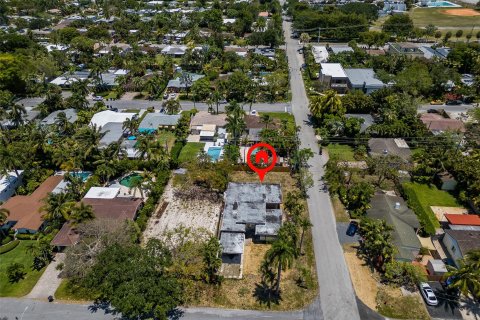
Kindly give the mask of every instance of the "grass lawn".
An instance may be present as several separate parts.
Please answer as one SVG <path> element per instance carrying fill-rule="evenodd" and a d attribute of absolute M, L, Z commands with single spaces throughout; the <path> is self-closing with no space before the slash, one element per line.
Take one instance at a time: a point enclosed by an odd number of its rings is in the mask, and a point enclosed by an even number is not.
<path fill-rule="evenodd" d="M 74 285 L 68 280 L 63 280 L 60 285 L 57 289 L 55 293 L 55 297 L 57 300 L 78 301 L 91 301 L 95 298 L 90 290 L 85 290 L 84 288 Z"/>
<path fill-rule="evenodd" d="M 333 144 L 329 144 L 327 147 L 328 152 L 330 157 L 331 158 L 335 157 L 336 158 L 340 161 L 355 161 L 353 148 L 347 145 Z"/>
<path fill-rule="evenodd" d="M 332 204 L 334 211 L 335 217 L 337 222 L 349 222 L 350 220 L 349 216 L 344 206 L 338 197 L 337 195 L 331 197 Z"/>
<path fill-rule="evenodd" d="M 170 151 L 174 144 L 176 139 L 175 135 L 172 131 L 162 130 L 157 133 L 157 139 L 161 144 L 162 146 L 166 146 L 168 150 L 169 151 Z"/>
<path fill-rule="evenodd" d="M 443 13 L 446 9 L 451 10 L 455 10 L 455 8 L 414 8 L 410 13 L 410 15 L 413 20 L 415 26 L 420 27 L 424 27 L 430 24 L 432 24 L 439 28 L 444 27 L 455 27 L 459 29 L 467 29 L 470 27 L 469 33 L 472 26 L 480 25 L 480 16 L 456 16 Z M 444 34 L 448 31 L 442 29 L 442 34 Z M 450 30 L 455 35 L 456 29 Z M 451 40 L 455 40 L 454 35 Z"/>
<path fill-rule="evenodd" d="M 376 298 L 377 306 L 377 311 L 381 314 L 389 318 L 400 319 L 422 319 L 428 320 L 430 317 L 420 296 L 418 295 L 409 296 L 393 295 L 387 289 L 381 288 L 378 293 Z"/>
<path fill-rule="evenodd" d="M 281 120 L 285 119 L 292 123 L 296 122 L 295 121 L 294 116 L 291 114 L 283 112 L 260 112 L 259 114 L 261 115 L 266 114 L 270 115 L 272 118 Z"/>
<path fill-rule="evenodd" d="M 420 221 L 426 232 L 431 234 L 435 232 L 434 228 L 440 227 L 439 223 L 434 213 L 429 206 L 461 207 L 461 206 L 453 196 L 447 192 L 439 189 L 435 186 L 430 186 L 426 184 L 423 184 L 407 182 L 402 185 L 405 193 L 407 196 L 409 205 L 415 212 L 418 216 Z"/>
<path fill-rule="evenodd" d="M 19 245 L 11 251 L 0 255 L 0 297 L 10 296 L 11 297 L 20 297 L 29 293 L 34 286 L 45 269 L 38 271 L 32 270 L 31 267 L 33 262 L 33 258 L 31 255 L 27 254 L 25 249 L 28 244 L 35 242 L 35 240 L 21 240 Z M 7 266 L 12 263 L 19 263 L 23 265 L 26 273 L 25 278 L 16 283 L 9 283 L 6 273 Z"/>
<path fill-rule="evenodd" d="M 183 163 L 188 162 L 194 159 L 204 147 L 205 143 L 192 142 L 188 142 L 183 148 L 180 153 L 179 158 L 179 163 Z"/>

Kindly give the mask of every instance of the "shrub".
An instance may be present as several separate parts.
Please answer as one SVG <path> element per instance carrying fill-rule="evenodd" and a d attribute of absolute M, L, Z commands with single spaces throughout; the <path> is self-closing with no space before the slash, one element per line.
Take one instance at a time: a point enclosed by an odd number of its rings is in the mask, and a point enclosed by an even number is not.
<path fill-rule="evenodd" d="M 4 245 L 12 241 L 13 238 L 9 235 L 3 239 L 0 244 L 1 245 L 3 246 Z"/>
<path fill-rule="evenodd" d="M 6 272 L 10 283 L 14 283 L 17 282 L 25 277 L 26 273 L 24 270 L 25 269 L 24 265 L 23 265 L 19 263 L 12 263 L 8 265 Z"/>
<path fill-rule="evenodd" d="M 37 235 L 33 234 L 17 234 L 16 238 L 19 240 L 33 240 L 37 239 Z"/>
<path fill-rule="evenodd" d="M 14 240 L 5 245 L 0 247 L 0 254 L 7 253 L 17 247 L 20 242 L 19 240 Z"/>

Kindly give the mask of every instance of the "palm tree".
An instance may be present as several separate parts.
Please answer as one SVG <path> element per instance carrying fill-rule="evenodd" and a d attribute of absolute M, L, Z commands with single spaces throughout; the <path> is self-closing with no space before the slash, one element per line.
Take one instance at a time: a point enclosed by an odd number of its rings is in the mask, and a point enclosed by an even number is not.
<path fill-rule="evenodd" d="M 72 219 L 74 224 L 79 224 L 85 221 L 90 220 L 95 218 L 95 216 L 91 205 L 88 205 L 82 202 L 80 202 L 77 206 L 73 207 L 72 211 L 71 218 Z"/>
<path fill-rule="evenodd" d="M 184 71 L 180 76 L 180 84 L 182 84 L 186 90 L 187 98 L 188 100 L 190 86 L 192 85 L 193 79 L 192 81 L 192 76 L 187 72 Z"/>
<path fill-rule="evenodd" d="M 127 118 L 123 123 L 122 128 L 123 130 L 127 130 L 132 134 L 135 132 L 138 125 L 138 120 L 133 118 Z"/>
<path fill-rule="evenodd" d="M 280 289 L 281 272 L 291 267 L 295 258 L 295 248 L 292 247 L 290 243 L 280 238 L 278 238 L 272 245 L 270 249 L 266 253 L 266 259 L 269 263 L 269 264 L 277 267 L 277 276 L 276 287 L 275 291 L 278 296 Z"/>
<path fill-rule="evenodd" d="M 219 112 L 219 104 L 223 97 L 220 91 L 218 90 L 216 90 L 212 92 L 211 97 L 212 102 L 215 103 L 216 107 L 216 114 L 220 113 Z"/>
<path fill-rule="evenodd" d="M 106 164 L 101 164 L 103 165 L 98 166 L 95 172 L 100 178 L 104 185 L 106 185 L 110 179 L 110 178 L 116 174 L 116 170 L 112 167 Z"/>
<path fill-rule="evenodd" d="M 391 232 L 393 228 L 387 224 L 385 220 L 381 220 L 366 218 L 362 218 L 360 225 L 360 233 L 364 241 L 361 243 L 362 251 L 365 255 L 368 261 L 367 261 L 372 267 L 376 267 L 382 269 L 385 264 L 386 263 L 392 260 L 395 250 L 392 244 L 392 237 Z"/>
<path fill-rule="evenodd" d="M 0 145 L 0 168 L 3 168 L 7 170 L 11 171 L 13 170 L 16 174 L 18 178 L 19 175 L 18 168 L 22 166 L 22 160 L 19 154 L 16 153 L 16 150 L 13 149 L 13 145 Z"/>
<path fill-rule="evenodd" d="M 475 297 L 480 296 L 480 270 L 473 265 L 469 263 L 465 260 L 461 259 L 459 262 L 459 268 L 448 266 L 447 267 L 449 271 L 444 275 L 451 280 L 450 287 L 459 289 L 467 297 L 470 293 Z"/>
<path fill-rule="evenodd" d="M 300 36 L 300 40 L 302 43 L 303 47 L 305 47 L 305 45 L 309 43 L 310 39 L 310 37 L 308 33 L 302 33 Z"/>
<path fill-rule="evenodd" d="M 44 204 L 41 209 L 44 213 L 44 219 L 50 221 L 59 222 L 60 224 L 70 219 L 71 210 L 75 203 L 75 202 L 70 199 L 66 193 L 61 192 L 57 194 L 51 193 L 43 200 Z"/>
<path fill-rule="evenodd" d="M 178 100 L 174 99 L 169 99 L 163 103 L 163 106 L 168 114 L 176 114 L 181 110 L 181 106 Z"/>
<path fill-rule="evenodd" d="M 69 122 L 65 112 L 59 112 L 56 117 L 55 120 L 55 124 L 57 127 L 60 133 L 64 133 L 68 131 L 70 122 Z"/>
<path fill-rule="evenodd" d="M 259 117 L 262 119 L 260 119 L 263 124 L 265 124 L 265 129 L 268 129 L 268 126 L 271 124 L 273 124 L 273 120 L 271 116 L 268 114 L 263 114 Z"/>
<path fill-rule="evenodd" d="M 322 96 L 313 96 L 310 100 L 309 107 L 310 111 L 313 116 L 318 116 L 321 114 L 322 108 Z"/>
<path fill-rule="evenodd" d="M 26 110 L 24 106 L 14 103 L 10 105 L 10 109 L 8 113 L 8 117 L 16 127 L 21 126 L 24 122 L 24 115 L 26 114 Z"/>
<path fill-rule="evenodd" d="M 303 217 L 305 218 L 301 218 L 299 222 L 299 225 L 302 231 L 301 234 L 299 249 L 299 251 L 302 255 L 302 249 L 304 238 L 305 231 L 309 228 L 313 226 L 308 217 Z"/>
<path fill-rule="evenodd" d="M 140 177 L 134 177 L 136 178 L 132 178 L 130 182 L 130 186 L 129 188 L 134 190 L 133 196 L 135 197 L 136 195 L 136 190 L 138 189 L 142 198 L 144 198 L 143 189 L 143 179 Z"/>
<path fill-rule="evenodd" d="M 239 115 L 234 113 L 228 115 L 226 121 L 226 128 L 227 132 L 231 133 L 233 137 L 233 142 L 237 143 L 239 138 L 243 132 L 245 130 L 246 126 L 243 116 L 239 116 Z"/>

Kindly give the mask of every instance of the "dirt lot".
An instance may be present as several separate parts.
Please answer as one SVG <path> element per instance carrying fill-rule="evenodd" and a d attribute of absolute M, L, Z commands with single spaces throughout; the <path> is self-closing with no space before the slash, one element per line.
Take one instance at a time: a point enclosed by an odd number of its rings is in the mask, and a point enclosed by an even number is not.
<path fill-rule="evenodd" d="M 472 9 L 465 8 L 463 9 L 447 9 L 443 11 L 444 14 L 456 16 L 480 16 L 480 12 L 476 11 Z"/>
<path fill-rule="evenodd" d="M 169 182 L 160 201 L 159 211 L 149 220 L 147 227 L 144 233 L 145 240 L 153 238 L 163 239 L 164 233 L 168 231 L 173 231 L 180 227 L 205 230 L 212 234 L 216 234 L 220 213 L 222 205 L 221 202 L 213 202 L 206 200 L 186 201 L 174 196 L 174 187 L 172 187 L 172 182 Z"/>

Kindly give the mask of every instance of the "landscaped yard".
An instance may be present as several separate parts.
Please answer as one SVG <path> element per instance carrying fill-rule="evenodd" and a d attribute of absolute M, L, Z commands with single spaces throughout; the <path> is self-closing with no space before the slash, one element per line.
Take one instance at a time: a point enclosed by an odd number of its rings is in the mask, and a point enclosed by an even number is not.
<path fill-rule="evenodd" d="M 182 163 L 189 162 L 195 159 L 200 152 L 204 148 L 205 144 L 204 143 L 194 142 L 188 142 L 183 148 L 180 153 L 179 158 L 179 163 Z"/>
<path fill-rule="evenodd" d="M 447 8 L 415 8 L 411 11 L 410 15 L 413 20 L 416 27 L 424 27 L 430 24 L 432 24 L 437 27 L 454 27 L 460 29 L 466 28 L 467 29 L 475 26 L 480 24 L 480 16 L 458 16 L 444 13 L 447 9 L 450 12 L 454 10 L 461 10 L 463 9 Z M 457 29 L 453 29 L 452 32 L 454 35 Z"/>
<path fill-rule="evenodd" d="M 410 207 L 414 210 L 418 217 L 420 222 L 428 234 L 435 234 L 435 228 L 439 228 L 440 225 L 434 213 L 430 207 L 433 206 L 456 207 L 460 206 L 456 199 L 452 195 L 445 191 L 437 189 L 435 186 L 431 186 L 424 184 L 406 182 L 402 185 Z"/>
<path fill-rule="evenodd" d="M 162 146 L 166 147 L 168 151 L 170 151 L 174 144 L 176 139 L 175 135 L 172 131 L 162 130 L 157 133 L 157 139 L 161 144 Z"/>
<path fill-rule="evenodd" d="M 355 161 L 353 148 L 347 145 L 333 144 L 329 144 L 327 147 L 328 153 L 330 158 L 335 158 L 340 161 Z"/>
<path fill-rule="evenodd" d="M 57 289 L 55 293 L 55 298 L 58 300 L 77 301 L 90 301 L 94 300 L 94 296 L 93 296 L 91 291 L 78 286 L 73 285 L 69 280 L 63 280 L 60 285 Z"/>
<path fill-rule="evenodd" d="M 259 114 L 261 115 L 266 114 L 270 115 L 272 118 L 282 120 L 284 119 L 290 121 L 288 122 L 294 123 L 295 121 L 295 119 L 293 115 L 289 113 L 283 112 L 260 112 Z"/>
<path fill-rule="evenodd" d="M 33 258 L 31 255 L 26 252 L 26 247 L 31 243 L 36 242 L 33 240 L 22 240 L 16 248 L 6 253 L 0 255 L 0 296 L 3 297 L 7 296 L 14 297 L 20 297 L 29 293 L 40 277 L 45 269 L 38 271 L 32 270 Z M 16 283 L 10 283 L 6 274 L 7 267 L 12 263 L 19 263 L 23 265 L 26 273 L 25 278 Z"/>

